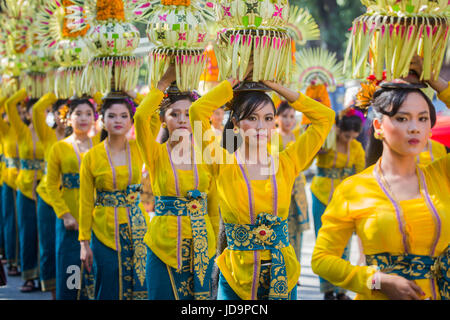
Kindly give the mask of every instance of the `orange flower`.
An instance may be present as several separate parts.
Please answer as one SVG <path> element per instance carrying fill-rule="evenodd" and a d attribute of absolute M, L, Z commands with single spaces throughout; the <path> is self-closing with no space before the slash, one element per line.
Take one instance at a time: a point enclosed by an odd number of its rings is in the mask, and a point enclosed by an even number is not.
<path fill-rule="evenodd" d="M 97 20 L 102 21 L 112 19 L 119 21 L 125 21 L 124 5 L 122 0 L 97 0 L 96 11 L 97 9 L 97 17 L 96 15 Z"/>
<path fill-rule="evenodd" d="M 362 109 L 368 109 L 372 101 L 373 96 L 378 87 L 375 82 L 361 83 L 361 89 L 358 91 L 357 96 L 356 106 Z"/>
<path fill-rule="evenodd" d="M 326 86 L 323 84 L 315 85 L 317 84 L 312 84 L 307 87 L 306 92 L 306 96 L 307 96 L 325 105 L 326 106 L 331 108 L 331 103 Z M 311 122 L 307 117 L 303 115 L 302 121 L 302 125 L 311 123 Z"/>
<path fill-rule="evenodd" d="M 85 35 L 89 29 L 90 25 L 86 25 L 88 26 L 82 30 L 75 32 L 71 32 L 67 25 L 68 21 L 68 19 L 64 18 L 63 28 L 62 33 L 64 38 L 76 38 Z M 67 7 L 75 4 L 70 0 L 63 0 L 63 5 L 65 8 L 65 15 L 67 15 L 68 14 Z M 86 18 L 85 15 L 84 18 Z"/>

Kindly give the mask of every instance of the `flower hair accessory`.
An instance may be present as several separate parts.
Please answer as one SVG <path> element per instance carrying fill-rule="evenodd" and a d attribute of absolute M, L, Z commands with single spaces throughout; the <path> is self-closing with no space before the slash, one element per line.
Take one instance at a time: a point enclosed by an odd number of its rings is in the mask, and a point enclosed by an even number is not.
<path fill-rule="evenodd" d="M 132 99 L 128 97 L 124 98 L 124 99 L 126 102 L 131 108 L 132 114 L 134 115 L 136 111 L 136 105 L 133 100 L 134 99 Z"/>
<path fill-rule="evenodd" d="M 200 97 L 199 93 L 196 91 L 194 90 L 190 92 L 189 95 L 193 101 L 195 101 L 199 99 Z"/>
<path fill-rule="evenodd" d="M 58 112 L 59 116 L 60 119 L 62 123 L 66 124 L 68 119 L 69 109 L 68 105 L 72 102 L 69 100 L 68 99 L 67 104 L 66 104 L 59 108 Z"/>
<path fill-rule="evenodd" d="M 342 120 L 342 118 L 347 117 L 356 116 L 360 118 L 362 122 L 363 126 L 366 120 L 366 119 L 362 111 L 359 110 L 353 107 L 350 107 L 343 110 L 339 113 L 339 120 Z"/>
<path fill-rule="evenodd" d="M 386 72 L 383 72 L 381 81 L 376 79 L 378 78 L 374 75 L 371 75 L 366 78 L 366 83 L 361 83 L 361 88 L 357 93 L 355 106 L 363 110 L 366 115 L 368 110 L 368 109 L 372 102 L 373 96 L 375 92 L 379 89 L 381 84 L 386 78 Z"/>

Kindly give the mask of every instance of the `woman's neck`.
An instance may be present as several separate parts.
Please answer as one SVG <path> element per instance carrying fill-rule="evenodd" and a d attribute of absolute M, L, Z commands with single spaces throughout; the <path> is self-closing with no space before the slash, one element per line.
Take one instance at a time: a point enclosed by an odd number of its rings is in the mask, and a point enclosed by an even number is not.
<path fill-rule="evenodd" d="M 116 151 L 121 151 L 126 149 L 126 147 L 127 139 L 125 135 L 108 135 L 107 140 L 108 145 L 111 150 Z"/>
<path fill-rule="evenodd" d="M 55 131 L 56 137 L 57 135 L 57 140 L 60 140 L 64 139 L 65 135 L 65 128 L 63 127 L 57 127 Z"/>
<path fill-rule="evenodd" d="M 416 175 L 416 162 L 414 156 L 403 156 L 393 151 L 389 148 L 385 147 L 382 154 L 381 165 L 381 169 L 384 175 L 393 176 L 410 177 L 408 176 Z"/>
<path fill-rule="evenodd" d="M 85 141 L 90 139 L 88 132 L 74 132 L 72 135 L 73 142 L 74 141 L 81 142 L 81 143 L 85 142 Z"/>
<path fill-rule="evenodd" d="M 251 147 L 247 144 L 246 143 L 245 150 L 240 149 L 239 152 L 244 158 L 246 164 L 255 165 L 267 165 L 269 156 L 268 153 L 267 146 L 263 147 L 259 145 L 255 147 Z M 245 154 L 243 154 L 243 151 L 245 151 Z"/>
<path fill-rule="evenodd" d="M 278 133 L 285 136 L 288 136 L 292 134 L 292 130 L 284 128 L 281 126 L 280 125 L 277 129 Z"/>

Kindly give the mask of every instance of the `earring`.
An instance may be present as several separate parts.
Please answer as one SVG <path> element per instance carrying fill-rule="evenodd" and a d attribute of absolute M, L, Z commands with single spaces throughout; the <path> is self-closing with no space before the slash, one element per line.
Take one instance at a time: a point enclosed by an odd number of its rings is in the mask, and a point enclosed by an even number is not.
<path fill-rule="evenodd" d="M 374 134 L 375 139 L 379 140 L 383 140 L 384 137 L 382 132 L 380 131 L 375 131 Z"/>
<path fill-rule="evenodd" d="M 430 132 L 429 137 L 431 138 L 433 134 L 434 133 Z"/>
<path fill-rule="evenodd" d="M 163 121 L 162 126 L 164 129 L 167 128 L 167 124 L 164 122 Z"/>
<path fill-rule="evenodd" d="M 236 126 L 234 126 L 233 131 L 236 135 L 237 134 L 239 133 L 239 128 Z"/>

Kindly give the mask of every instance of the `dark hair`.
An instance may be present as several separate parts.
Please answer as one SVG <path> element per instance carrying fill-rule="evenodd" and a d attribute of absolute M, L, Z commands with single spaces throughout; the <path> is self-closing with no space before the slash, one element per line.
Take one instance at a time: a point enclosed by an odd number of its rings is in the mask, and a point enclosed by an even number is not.
<path fill-rule="evenodd" d="M 228 150 L 228 152 L 233 153 L 241 146 L 243 140 L 240 134 L 235 134 L 233 131 L 234 125 L 232 119 L 234 119 L 237 123 L 249 117 L 261 106 L 264 104 L 271 104 L 274 110 L 275 115 L 277 111 L 271 98 L 263 91 L 244 91 L 242 92 L 235 93 L 233 100 L 228 104 L 231 111 L 230 115 L 224 127 L 222 138 L 222 147 Z M 232 146 L 227 143 L 227 139 L 233 139 Z"/>
<path fill-rule="evenodd" d="M 420 89 L 398 88 L 380 88 L 374 94 L 371 106 L 375 114 L 375 117 L 379 117 L 382 115 L 386 115 L 389 117 L 393 117 L 398 111 L 400 107 L 404 102 L 409 94 L 414 92 L 420 94 L 425 100 L 429 108 L 431 127 L 435 126 L 436 120 L 436 113 L 435 108 L 432 102 Z M 366 166 L 368 167 L 375 164 L 381 156 L 383 151 L 383 144 L 381 140 L 375 140 L 373 122 L 369 131 L 369 141 L 366 156 Z"/>
<path fill-rule="evenodd" d="M 78 106 L 82 104 L 86 104 L 90 106 L 92 109 L 95 117 L 96 110 L 94 105 L 90 100 L 90 98 L 84 97 L 83 98 L 71 100 L 67 100 L 66 103 L 68 103 L 68 106 L 69 110 L 66 117 L 69 118 L 70 116 L 75 110 Z M 73 128 L 69 126 L 66 126 L 65 131 L 65 137 L 70 136 L 73 132 Z M 63 105 L 62 103 L 60 106 Z"/>
<path fill-rule="evenodd" d="M 165 97 L 161 103 L 160 108 L 160 118 L 164 118 L 165 116 L 166 111 L 170 108 L 170 106 L 178 101 L 187 100 L 191 101 L 189 102 L 194 102 L 196 99 L 191 94 L 187 93 L 180 93 L 178 94 L 169 94 Z M 166 142 L 169 138 L 169 132 L 167 128 L 164 128 L 164 131 L 160 142 L 161 144 Z"/>
<path fill-rule="evenodd" d="M 342 131 L 351 131 L 360 132 L 362 128 L 362 122 L 361 118 L 355 115 L 339 117 L 339 116 L 340 115 L 336 116 L 336 126 Z"/>
<path fill-rule="evenodd" d="M 104 122 L 106 112 L 112 105 L 117 104 L 121 104 L 125 105 L 129 112 L 130 118 L 132 122 L 134 121 L 133 117 L 136 110 L 136 107 L 134 103 L 130 98 L 126 97 L 122 97 L 120 98 L 106 98 L 103 102 L 102 107 L 100 112 L 102 116 L 103 122 Z M 108 136 L 108 132 L 103 128 L 101 134 L 101 141 L 103 141 Z"/>
<path fill-rule="evenodd" d="M 293 109 L 293 107 L 286 101 L 282 101 L 278 106 L 277 110 L 276 115 L 279 116 L 287 110 Z"/>
<path fill-rule="evenodd" d="M 39 99 L 34 98 L 30 98 L 32 99 L 27 100 L 25 106 L 27 112 L 31 111 L 30 110 L 33 106 Z"/>

